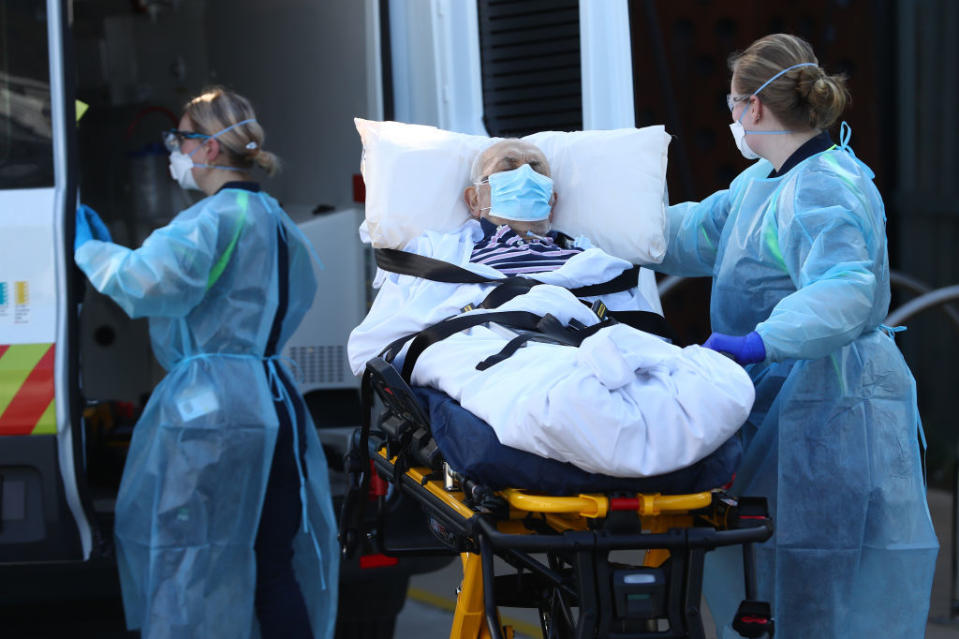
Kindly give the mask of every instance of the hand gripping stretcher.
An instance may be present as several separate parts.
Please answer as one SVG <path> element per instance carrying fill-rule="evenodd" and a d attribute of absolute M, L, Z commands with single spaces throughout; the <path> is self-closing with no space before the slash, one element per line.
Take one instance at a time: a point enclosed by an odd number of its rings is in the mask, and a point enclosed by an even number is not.
<path fill-rule="evenodd" d="M 587 474 L 574 467 L 502 446 L 486 425 L 445 396 L 429 389 L 413 390 L 390 363 L 378 357 L 367 364 L 362 387 L 363 420 L 345 460 L 351 483 L 340 521 L 342 553 L 401 555 L 459 554 L 464 568 L 450 633 L 451 639 L 510 638 L 514 629 L 500 624 L 499 606 L 537 608 L 544 638 L 704 639 L 700 606 L 705 552 L 721 546 L 743 546 L 745 598 L 731 624 L 744 637 L 773 637 L 774 624 L 768 603 L 757 601 L 751 544 L 769 539 L 774 529 L 763 498 L 734 497 L 701 486 L 725 466 L 726 481 L 731 475 L 729 444 L 695 466 L 666 476 L 630 480 Z M 494 574 L 494 555 L 510 566 L 510 573 Z M 490 455 L 499 458 L 499 465 L 472 462 Z M 450 419 L 457 420 L 457 438 L 450 437 Z M 466 432 L 466 452 L 455 443 Z M 665 490 L 667 483 L 683 494 Z"/>

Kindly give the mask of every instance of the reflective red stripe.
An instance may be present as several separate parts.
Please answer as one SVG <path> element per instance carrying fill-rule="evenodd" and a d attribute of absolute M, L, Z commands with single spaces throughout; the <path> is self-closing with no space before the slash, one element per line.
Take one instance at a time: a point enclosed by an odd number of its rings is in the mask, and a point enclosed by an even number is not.
<path fill-rule="evenodd" d="M 765 625 L 770 621 L 766 618 L 757 617 L 749 616 L 745 616 L 740 619 L 744 623 L 756 624 Z"/>
<path fill-rule="evenodd" d="M 55 345 L 51 345 L 28 376 L 0 418 L 0 434 L 9 435 L 28 435 L 32 433 L 40 418 L 54 399 L 55 394 L 54 379 Z"/>
<path fill-rule="evenodd" d="M 398 557 L 392 557 L 381 554 L 374 554 L 372 555 L 362 555 L 359 559 L 360 569 L 366 569 L 392 566 L 398 564 Z"/>
<path fill-rule="evenodd" d="M 764 520 L 768 517 L 761 515 L 741 515 L 740 514 L 739 519 L 750 520 Z"/>

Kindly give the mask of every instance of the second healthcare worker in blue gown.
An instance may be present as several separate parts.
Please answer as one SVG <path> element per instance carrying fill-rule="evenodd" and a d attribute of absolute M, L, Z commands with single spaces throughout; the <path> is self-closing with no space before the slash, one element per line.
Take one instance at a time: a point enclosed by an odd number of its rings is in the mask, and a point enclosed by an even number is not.
<path fill-rule="evenodd" d="M 776 528 L 773 538 L 757 548 L 759 598 L 773 603 L 777 639 L 892 637 L 903 639 L 923 637 L 938 546 L 926 504 L 915 383 L 894 341 L 881 324 L 888 311 L 890 293 L 884 207 L 870 169 L 853 155 L 844 123 L 838 147 L 825 131 L 837 121 L 849 100 L 843 78 L 825 73 L 807 42 L 786 34 L 764 37 L 730 59 L 732 128 L 736 145 L 747 159 L 759 159 L 724 189 L 701 201 L 669 207 L 670 245 L 660 270 L 682 276 L 713 276 L 710 318 L 713 332 L 705 346 L 731 354 L 749 371 L 757 390 L 755 406 L 742 432 L 746 451 L 733 488 L 736 493 L 768 497 Z M 725 636 L 738 636 L 728 626 L 742 597 L 741 554 L 716 552 L 706 570 L 708 602 L 719 625 L 726 624 Z"/>
<path fill-rule="evenodd" d="M 250 173 L 256 165 L 272 170 L 277 159 L 262 149 L 264 134 L 246 98 L 215 88 L 189 101 L 177 130 L 167 133 L 173 177 L 184 187 L 202 190 L 208 196 L 150 235 L 136 251 L 106 241 L 103 225 L 87 209 L 78 214 L 76 261 L 97 289 L 112 298 L 132 317 L 148 317 L 154 353 L 168 373 L 154 391 L 134 432 L 116 504 L 116 541 L 127 623 L 148 638 L 331 637 L 335 619 L 338 553 L 325 457 L 301 395 L 278 355 L 312 303 L 316 289 L 309 244 L 279 205 L 253 182 Z"/>

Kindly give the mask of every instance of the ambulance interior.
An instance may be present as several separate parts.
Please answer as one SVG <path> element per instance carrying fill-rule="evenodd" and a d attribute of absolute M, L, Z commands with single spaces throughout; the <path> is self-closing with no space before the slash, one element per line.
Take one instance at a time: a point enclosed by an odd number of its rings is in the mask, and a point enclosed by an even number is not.
<path fill-rule="evenodd" d="M 293 0 L 265 3 L 254 0 L 117 0 L 73 2 L 75 97 L 90 106 L 77 124 L 77 167 L 80 199 L 100 214 L 117 242 L 133 248 L 204 194 L 181 189 L 171 178 L 160 132 L 177 126 L 184 103 L 211 83 L 232 88 L 250 99 L 267 134 L 264 147 L 280 156 L 284 168 L 274 179 L 261 175 L 263 188 L 275 197 L 313 242 L 325 268 L 317 271 L 319 293 L 313 307 L 282 354 L 293 361 L 317 425 L 332 438 L 357 421 L 358 386 L 346 363 L 345 346 L 349 330 L 361 320 L 367 308 L 367 257 L 355 233 L 363 212 L 354 197 L 354 174 L 358 173 L 361 150 L 352 117 L 377 117 L 369 81 L 371 2 L 312 2 Z M 81 393 L 86 401 L 84 443 L 87 492 L 101 534 L 95 542 L 109 547 L 114 502 L 132 429 L 152 390 L 164 373 L 151 353 L 146 319 L 130 320 L 117 305 L 84 283 L 77 338 Z M 328 457 L 333 468 L 341 457 L 331 449 Z"/>

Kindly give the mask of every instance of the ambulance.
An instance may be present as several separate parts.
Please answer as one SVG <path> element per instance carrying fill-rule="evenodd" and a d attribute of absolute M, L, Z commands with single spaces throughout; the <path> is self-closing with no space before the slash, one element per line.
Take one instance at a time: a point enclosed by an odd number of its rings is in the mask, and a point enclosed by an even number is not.
<path fill-rule="evenodd" d="M 392 119 L 482 135 L 515 135 L 534 129 L 614 128 L 634 125 L 628 6 L 625 0 L 275 0 L 4 0 L 0 5 L 0 603 L 117 593 L 112 540 L 113 503 L 131 430 L 152 388 L 164 374 L 151 355 L 145 322 L 129 320 L 113 303 L 90 288 L 73 263 L 74 213 L 80 201 L 98 210 L 117 242 L 133 247 L 197 198 L 170 181 L 159 132 L 175 126 L 184 101 L 209 84 L 224 84 L 251 98 L 268 135 L 265 146 L 285 160 L 285 171 L 263 185 L 312 239 L 326 268 L 317 271 L 319 298 L 283 354 L 293 360 L 336 476 L 345 436 L 358 419 L 358 384 L 346 365 L 345 346 L 350 329 L 360 322 L 370 303 L 371 259 L 356 235 L 362 216 L 361 148 L 352 118 Z M 346 581 L 390 583 L 399 594 L 392 615 L 401 607 L 408 574 L 437 566 L 393 564 L 388 578 L 372 578 L 344 565 Z"/>

